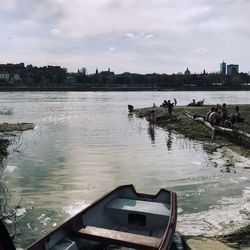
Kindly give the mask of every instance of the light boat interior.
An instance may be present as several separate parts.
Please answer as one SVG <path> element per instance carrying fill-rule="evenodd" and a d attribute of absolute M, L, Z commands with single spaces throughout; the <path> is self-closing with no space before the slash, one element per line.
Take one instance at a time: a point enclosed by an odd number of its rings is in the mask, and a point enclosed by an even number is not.
<path fill-rule="evenodd" d="M 127 185 L 120 189 L 118 188 L 95 202 L 87 208 L 72 218 L 70 228 L 66 224 L 54 232 L 45 243 L 45 250 L 68 250 L 91 249 L 111 249 L 116 249 L 122 247 L 126 247 L 132 249 L 158 249 L 169 228 L 171 212 L 171 203 L 170 192 L 163 189 L 159 191 L 156 195 L 140 194 L 136 193 L 132 185 Z"/>

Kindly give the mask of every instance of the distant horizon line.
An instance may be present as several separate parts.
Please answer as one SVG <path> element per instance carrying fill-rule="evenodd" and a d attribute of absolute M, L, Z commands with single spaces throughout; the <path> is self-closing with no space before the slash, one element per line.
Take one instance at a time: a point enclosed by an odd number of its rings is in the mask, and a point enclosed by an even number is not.
<path fill-rule="evenodd" d="M 10 62 L 12 63 L 9 62 L 5 63 L 0 63 L 0 67 L 2 65 L 9 65 L 7 64 L 13 65 L 17 65 L 24 64 L 24 67 L 30 66 L 39 68 L 46 67 L 50 67 L 48 66 L 55 67 L 61 67 L 62 69 L 66 69 L 66 72 L 69 73 L 76 73 L 81 70 L 84 69 L 86 70 L 86 75 L 87 73 L 88 75 L 88 70 L 87 67 L 80 67 L 75 71 L 69 71 L 68 68 L 60 65 L 56 65 L 50 64 L 39 66 L 31 64 L 27 64 L 23 62 L 16 63 Z M 107 67 L 107 70 L 102 70 L 99 72 L 107 72 L 109 71 L 114 73 L 115 74 L 122 74 L 126 73 L 137 74 L 145 75 L 150 74 L 164 74 L 169 75 L 178 74 L 180 75 L 188 69 L 190 70 L 189 67 L 186 67 L 186 70 L 183 71 L 183 72 L 179 71 L 180 72 L 174 73 L 175 72 L 169 73 L 152 72 L 150 73 L 139 73 L 135 71 L 125 71 L 121 73 L 115 73 L 115 71 L 111 71 L 110 68 L 112 67 Z M 220 73 L 220 70 L 216 71 L 207 72 L 204 68 L 203 71 L 199 72 L 190 72 L 191 76 L 193 74 L 204 74 L 204 70 L 206 74 L 216 74 Z M 229 65 L 238 65 L 239 67 L 239 64 L 227 64 L 223 59 L 222 63 L 224 63 L 228 66 Z M 89 73 L 90 74 L 95 74 L 96 70 L 100 71 L 99 70 L 97 66 L 96 69 L 91 73 Z M 243 72 L 244 71 L 238 73 L 241 73 L 250 74 L 250 69 L 249 71 Z M 221 66 L 221 63 L 220 64 Z"/>

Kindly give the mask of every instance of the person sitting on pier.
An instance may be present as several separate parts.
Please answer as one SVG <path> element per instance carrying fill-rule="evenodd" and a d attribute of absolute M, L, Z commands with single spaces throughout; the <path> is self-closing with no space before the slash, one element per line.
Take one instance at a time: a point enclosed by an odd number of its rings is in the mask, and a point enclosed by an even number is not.
<path fill-rule="evenodd" d="M 226 103 L 223 103 L 222 106 L 221 110 L 222 116 L 221 117 L 222 121 L 224 121 L 228 119 L 228 114 L 227 110 Z"/>
<path fill-rule="evenodd" d="M 212 107 L 211 108 L 207 113 L 205 117 L 205 121 L 209 121 L 209 117 L 211 113 L 215 111 L 215 109 L 216 108 Z"/>
<path fill-rule="evenodd" d="M 229 128 L 232 128 L 232 121 L 230 117 L 228 117 L 228 113 L 226 105 L 226 103 L 223 103 L 221 107 L 220 106 L 221 110 L 221 118 L 222 126 Z"/>
<path fill-rule="evenodd" d="M 187 105 L 188 106 L 196 106 L 196 102 L 194 98 L 192 101 L 192 102 Z"/>
<path fill-rule="evenodd" d="M 212 112 L 209 116 L 208 121 L 209 121 L 211 125 L 216 125 L 216 126 L 220 125 L 221 119 L 221 112 L 217 110 L 219 109 L 215 108 L 214 112 Z"/>
<path fill-rule="evenodd" d="M 203 100 L 197 102 L 196 105 L 193 106 L 203 106 L 204 104 L 204 100 L 205 102 L 204 98 Z"/>
<path fill-rule="evenodd" d="M 134 108 L 132 105 L 128 105 L 128 108 L 129 112 L 133 112 Z"/>
<path fill-rule="evenodd" d="M 235 114 L 233 114 L 232 119 L 232 123 L 239 122 L 243 122 L 244 120 L 244 118 L 242 116 L 240 111 L 239 110 L 239 106 L 236 106 L 235 109 Z"/>

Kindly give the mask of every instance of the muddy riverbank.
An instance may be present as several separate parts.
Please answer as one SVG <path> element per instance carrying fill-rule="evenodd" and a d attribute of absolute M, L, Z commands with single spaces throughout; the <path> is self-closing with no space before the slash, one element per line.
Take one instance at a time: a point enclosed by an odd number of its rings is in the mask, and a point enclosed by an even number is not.
<path fill-rule="evenodd" d="M 8 123 L 1 123 L 0 126 L 0 131 L 1 133 L 10 132 L 19 132 L 30 130 L 35 128 L 35 124 L 31 123 L 16 123 L 12 124 Z"/>
<path fill-rule="evenodd" d="M 10 139 L 7 138 L 7 133 L 23 132 L 24 131 L 30 130 L 35 128 L 35 124 L 31 123 L 16 123 L 12 124 L 8 123 L 0 123 L 0 131 L 1 135 L 0 140 L 0 163 L 2 166 L 4 161 L 8 155 L 8 147 L 11 143 Z"/>
<path fill-rule="evenodd" d="M 246 156 L 250 155 L 250 139 L 243 135 L 240 137 L 234 133 L 223 133 L 216 131 L 215 136 L 214 135 L 212 129 L 208 127 L 202 123 L 192 118 L 193 117 L 201 117 L 205 116 L 207 112 L 212 106 L 210 105 L 200 107 L 196 107 L 178 106 L 174 107 L 171 117 L 165 108 L 159 107 L 151 107 L 135 109 L 135 113 L 138 117 L 142 118 L 146 117 L 149 111 L 153 109 L 155 110 L 156 120 L 155 125 L 165 129 L 178 132 L 191 139 L 199 140 L 212 143 L 211 146 L 211 150 L 214 150 L 216 148 L 226 146 Z M 243 123 L 236 123 L 233 125 L 232 130 L 237 131 L 241 131 L 249 135 L 250 133 L 250 105 L 238 105 L 242 114 L 245 119 Z M 232 115 L 234 112 L 235 105 L 228 105 L 228 115 Z"/>

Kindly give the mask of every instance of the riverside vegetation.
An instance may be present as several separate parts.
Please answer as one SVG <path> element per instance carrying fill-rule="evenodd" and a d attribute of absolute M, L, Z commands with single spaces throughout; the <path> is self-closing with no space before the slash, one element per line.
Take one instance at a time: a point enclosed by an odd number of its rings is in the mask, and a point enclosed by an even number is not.
<path fill-rule="evenodd" d="M 5 184 L 2 179 L 3 175 L 3 172 L 5 168 L 6 160 L 8 156 L 9 152 L 8 151 L 8 147 L 14 142 L 16 137 L 18 133 L 28 130 L 32 129 L 36 126 L 32 123 L 17 123 L 13 124 L 7 123 L 0 123 L 0 220 L 10 220 L 15 222 L 16 214 L 18 208 L 20 208 L 20 204 L 18 204 L 15 208 L 11 209 L 7 209 L 7 188 Z M 13 114 L 13 110 L 5 107 L 3 107 L 0 111 L 0 115 L 2 116 L 11 115 Z"/>

